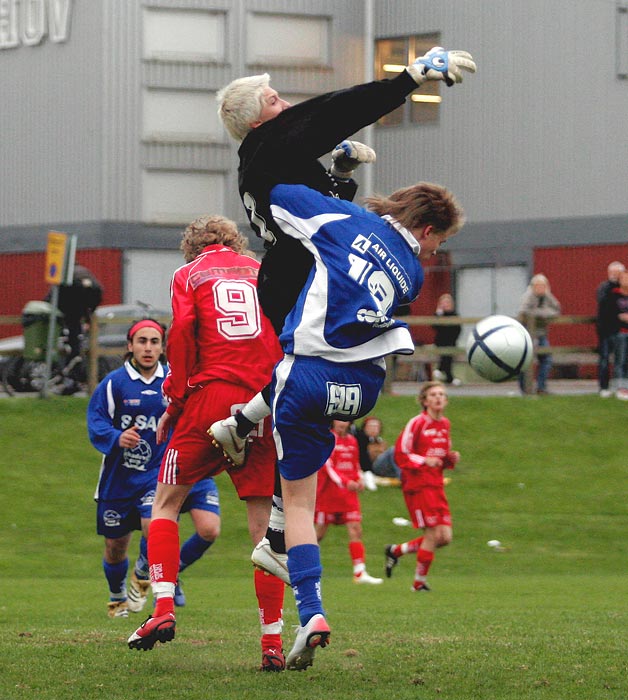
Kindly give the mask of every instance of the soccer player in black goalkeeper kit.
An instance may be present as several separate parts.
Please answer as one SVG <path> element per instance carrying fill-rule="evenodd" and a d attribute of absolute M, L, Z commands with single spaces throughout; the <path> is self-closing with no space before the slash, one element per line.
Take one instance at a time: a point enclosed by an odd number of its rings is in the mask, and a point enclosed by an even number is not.
<path fill-rule="evenodd" d="M 462 82 L 462 71 L 475 72 L 476 66 L 470 54 L 464 51 L 449 51 L 436 46 L 391 80 L 379 80 L 322 95 L 291 106 L 271 87 L 268 73 L 234 80 L 218 93 L 219 115 L 230 135 L 240 142 L 238 176 L 240 194 L 254 232 L 263 239 L 266 250 L 259 273 L 258 292 L 260 303 L 278 335 L 311 271 L 313 257 L 300 243 L 281 232 L 270 213 L 270 192 L 276 184 L 303 184 L 324 194 L 351 200 L 357 191 L 357 185 L 352 179 L 353 170 L 361 163 L 375 161 L 375 154 L 368 146 L 348 139 L 357 132 L 403 104 L 408 95 L 428 80 L 442 80 L 449 86 Z M 236 415 L 213 424 L 208 432 L 234 466 L 244 464 L 247 434 L 270 412 L 270 384 Z M 283 538 L 283 517 L 280 490 L 276 489 L 268 532 L 253 552 L 252 559 L 255 564 L 289 582 Z M 303 628 L 287 660 L 287 667 L 298 670 L 311 665 L 314 644 L 309 648 L 309 638 L 318 639 L 321 646 L 320 637 Z M 332 167 L 328 171 L 318 159 L 332 151 Z"/>

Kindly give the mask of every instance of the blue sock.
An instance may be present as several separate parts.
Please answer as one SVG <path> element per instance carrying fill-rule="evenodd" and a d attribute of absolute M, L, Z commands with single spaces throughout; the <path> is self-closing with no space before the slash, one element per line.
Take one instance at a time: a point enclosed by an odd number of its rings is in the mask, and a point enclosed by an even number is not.
<path fill-rule="evenodd" d="M 109 585 L 110 597 L 111 600 L 126 600 L 126 587 L 125 582 L 128 570 L 128 558 L 117 564 L 109 564 L 103 558 L 103 569 Z"/>
<path fill-rule="evenodd" d="M 147 540 L 143 535 L 140 540 L 139 554 L 134 567 L 135 573 L 138 579 L 143 580 L 149 580 L 149 567 L 147 553 Z"/>
<path fill-rule="evenodd" d="M 321 582 L 322 568 L 320 558 L 320 550 L 318 545 L 311 544 L 295 545 L 288 552 L 288 568 L 292 587 L 295 597 L 301 626 L 305 626 L 315 614 L 324 614 L 321 595 Z"/>
<path fill-rule="evenodd" d="M 180 553 L 180 559 L 179 572 L 181 572 L 201 557 L 213 543 L 213 541 L 208 541 L 199 536 L 196 532 L 182 545 Z"/>

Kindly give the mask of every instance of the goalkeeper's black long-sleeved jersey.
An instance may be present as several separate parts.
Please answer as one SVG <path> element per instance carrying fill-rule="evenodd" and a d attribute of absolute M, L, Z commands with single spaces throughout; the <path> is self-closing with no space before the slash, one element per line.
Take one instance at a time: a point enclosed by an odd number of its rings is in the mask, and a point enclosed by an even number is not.
<path fill-rule="evenodd" d="M 329 173 L 318 159 L 330 151 L 339 143 L 401 105 L 417 85 L 407 72 L 403 72 L 394 79 L 375 81 L 320 95 L 293 106 L 249 132 L 239 148 L 239 191 L 252 227 L 256 234 L 265 240 L 266 251 L 259 274 L 258 293 L 262 308 L 279 335 L 285 319 L 307 279 L 313 263 L 312 255 L 297 241 L 286 236 L 273 220 L 270 211 L 270 192 L 276 184 L 303 184 L 324 194 L 350 200 L 356 195 L 356 182 L 338 180 Z"/>

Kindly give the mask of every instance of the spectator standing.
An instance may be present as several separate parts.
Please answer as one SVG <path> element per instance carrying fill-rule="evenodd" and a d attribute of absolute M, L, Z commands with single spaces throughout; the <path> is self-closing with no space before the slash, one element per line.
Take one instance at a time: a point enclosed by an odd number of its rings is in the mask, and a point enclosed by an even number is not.
<path fill-rule="evenodd" d="M 357 584 L 381 584 L 384 579 L 372 577 L 366 570 L 365 557 L 365 548 L 362 538 L 362 515 L 358 494 L 365 489 L 364 475 L 360 467 L 358 442 L 350 432 L 351 421 L 333 420 L 332 427 L 335 439 L 335 445 L 332 453 L 322 469 L 318 473 L 316 502 L 314 523 L 318 543 L 322 541 L 330 525 L 346 525 L 349 541 L 349 551 L 353 566 L 353 581 Z"/>
<path fill-rule="evenodd" d="M 628 270 L 619 273 L 618 286 L 611 291 L 610 295 L 616 316 L 618 325 L 614 340 L 615 351 L 614 364 L 615 394 L 619 400 L 628 400 Z"/>
<path fill-rule="evenodd" d="M 436 549 L 448 545 L 452 539 L 452 521 L 449 506 L 444 489 L 443 469 L 454 469 L 460 458 L 459 453 L 452 450 L 449 419 L 443 415 L 448 402 L 445 386 L 440 382 L 431 381 L 422 385 L 418 399 L 423 411 L 408 422 L 395 444 L 395 461 L 401 470 L 401 487 L 413 526 L 424 531 L 421 537 L 399 544 L 387 545 L 385 549 L 385 576 L 390 577 L 401 556 L 410 553 L 416 553 L 416 565 L 412 591 L 431 591 L 426 577 L 433 561 Z"/>
<path fill-rule="evenodd" d="M 620 261 L 612 261 L 607 268 L 607 279 L 598 286 L 596 293 L 597 312 L 596 319 L 596 330 L 598 338 L 598 375 L 599 393 L 602 398 L 608 398 L 613 394 L 609 388 L 610 372 L 610 359 L 613 355 L 615 336 L 619 327 L 619 320 L 611 293 L 619 286 L 619 274 L 625 270 L 625 266 Z"/>
<path fill-rule="evenodd" d="M 461 332 L 461 326 L 457 324 L 453 325 L 441 325 L 435 324 L 433 327 L 435 331 L 434 343 L 437 347 L 454 348 Z M 461 383 L 459 379 L 455 378 L 452 373 L 453 355 L 441 355 L 439 361 L 438 367 L 433 373 L 433 379 L 457 386 Z M 437 302 L 435 313 L 436 316 L 445 317 L 457 316 L 453 295 L 446 293 L 440 296 Z"/>
<path fill-rule="evenodd" d="M 521 321 L 531 332 L 534 344 L 537 349 L 549 347 L 548 328 L 548 322 L 561 314 L 561 304 L 551 292 L 549 280 L 544 274 L 537 274 L 532 277 L 529 285 L 521 300 L 519 312 L 519 317 Z M 537 387 L 536 393 L 540 395 L 548 394 L 547 381 L 552 364 L 551 354 L 537 353 L 538 368 L 536 382 Z M 521 373 L 519 377 L 519 384 L 522 391 L 526 390 L 525 383 L 525 374 Z"/>
<path fill-rule="evenodd" d="M 63 316 L 64 324 L 68 332 L 68 343 L 70 347 L 70 354 L 68 358 L 68 362 L 81 355 L 81 341 L 84 323 L 89 323 L 92 314 L 102 301 L 103 290 L 101 284 L 92 272 L 87 268 L 79 264 L 75 265 L 72 284 L 60 284 L 59 289 L 58 307 Z"/>

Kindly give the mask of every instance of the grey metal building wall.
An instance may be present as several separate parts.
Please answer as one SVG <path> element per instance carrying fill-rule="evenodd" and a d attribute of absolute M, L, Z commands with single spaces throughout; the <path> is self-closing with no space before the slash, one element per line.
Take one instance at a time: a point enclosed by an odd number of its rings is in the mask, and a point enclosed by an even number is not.
<path fill-rule="evenodd" d="M 0 162 L 2 166 L 0 178 L 0 227 L 55 221 L 73 221 L 99 219 L 103 214 L 101 196 L 103 174 L 101 168 L 101 133 L 105 116 L 103 112 L 103 52 L 105 35 L 102 31 L 102 3 L 75 3 L 72 14 L 69 39 L 63 43 L 54 43 L 46 36 L 39 45 L 29 46 L 21 42 L 16 47 L 0 50 Z M 18 32 L 23 33 L 22 17 L 17 16 Z"/>
<path fill-rule="evenodd" d="M 271 75 L 272 85 L 281 93 L 300 96 L 305 98 L 362 81 L 364 72 L 363 36 L 364 20 L 364 4 L 363 0 L 271 0 L 224 0 L 220 2 L 209 2 L 214 7 L 221 7 L 228 11 L 228 36 L 227 40 L 228 62 L 220 76 L 212 82 L 211 87 L 216 90 L 237 77 L 267 72 Z M 328 17 L 332 19 L 331 43 L 330 50 L 331 64 L 325 68 L 255 65 L 247 61 L 246 15 L 253 12 Z M 219 147 L 222 151 L 222 162 L 233 186 L 228 188 L 225 214 L 248 229 L 237 189 L 237 145 L 224 131 L 224 141 Z M 251 241 L 256 249 L 258 242 Z M 272 43 L 272 35 L 267 40 Z M 161 5 L 165 0 L 158 0 Z"/>
<path fill-rule="evenodd" d="M 490 247 L 490 261 L 527 261 L 531 245 L 624 241 L 627 234 L 628 80 L 616 78 L 614 54 L 617 10 L 614 0 L 529 0 L 523 4 L 514 0 L 442 0 L 437 4 L 410 0 L 342 0 L 102 0 L 98 2 L 73 2 L 70 40 L 56 44 L 44 39 L 38 46 L 20 46 L 0 51 L 0 133 L 0 250 L 33 250 L 43 242 L 42 232 L 55 227 L 81 234 L 81 245 L 127 244 L 136 247 L 170 247 L 178 230 L 141 224 L 141 176 L 144 168 L 224 172 L 229 185 L 224 214 L 245 223 L 235 186 L 236 151 L 228 136 L 215 143 L 177 143 L 142 140 L 141 87 L 146 86 L 213 91 L 239 75 L 268 69 L 279 91 L 307 96 L 363 80 L 365 9 L 373 5 L 376 38 L 441 31 L 444 46 L 470 49 L 478 61 L 479 72 L 459 86 L 443 91 L 440 124 L 374 129 L 371 133 L 379 158 L 373 169 L 373 188 L 383 192 L 422 178 L 448 184 L 462 200 L 469 219 L 463 235 L 449 243 L 460 261 L 475 262 Z M 228 14 L 225 63 L 194 64 L 142 60 L 142 13 L 145 7 L 223 10 Z M 330 65 L 321 69 L 247 65 L 245 19 L 247 12 L 302 14 L 332 17 Z"/>
<path fill-rule="evenodd" d="M 22 46 L 0 51 L 1 92 L 8 97 L 0 111 L 1 161 L 11 166 L 0 173 L 0 250 L 39 250 L 45 245 L 45 232 L 52 227 L 79 234 L 81 247 L 120 246 L 143 248 L 172 248 L 181 228 L 142 224 L 142 174 L 143 170 L 214 172 L 224 174 L 228 185 L 224 214 L 246 225 L 236 186 L 237 146 L 225 131 L 218 142 L 178 142 L 142 138 L 142 88 L 160 88 L 203 91 L 211 94 L 236 77 L 255 72 L 270 71 L 274 87 L 286 93 L 305 97 L 363 80 L 363 0 L 213 0 L 107 0 L 85 3 L 67 0 L 71 11 L 71 30 L 67 42 L 58 45 L 44 39 L 38 46 Z M 331 18 L 330 63 L 325 67 L 262 66 L 246 63 L 246 15 L 251 12 L 327 17 Z M 143 11 L 153 9 L 225 11 L 227 19 L 226 55 L 224 62 L 194 62 L 145 59 L 142 53 L 142 31 Z"/>
<path fill-rule="evenodd" d="M 478 257 L 490 262 L 528 261 L 531 246 L 624 242 L 628 236 L 628 153 L 628 80 L 616 77 L 616 34 L 618 15 L 615 0 L 527 0 L 483 0 L 424 3 L 398 0 L 395 3 L 377 2 L 376 33 L 379 38 L 441 31 L 443 46 L 471 50 L 478 63 L 478 74 L 443 92 L 440 126 L 395 127 L 375 130 L 378 153 L 375 181 L 385 191 L 418 179 L 429 179 L 450 186 L 463 202 L 469 221 L 463 233 L 447 245 L 456 252 L 456 262 L 477 262 Z"/>

